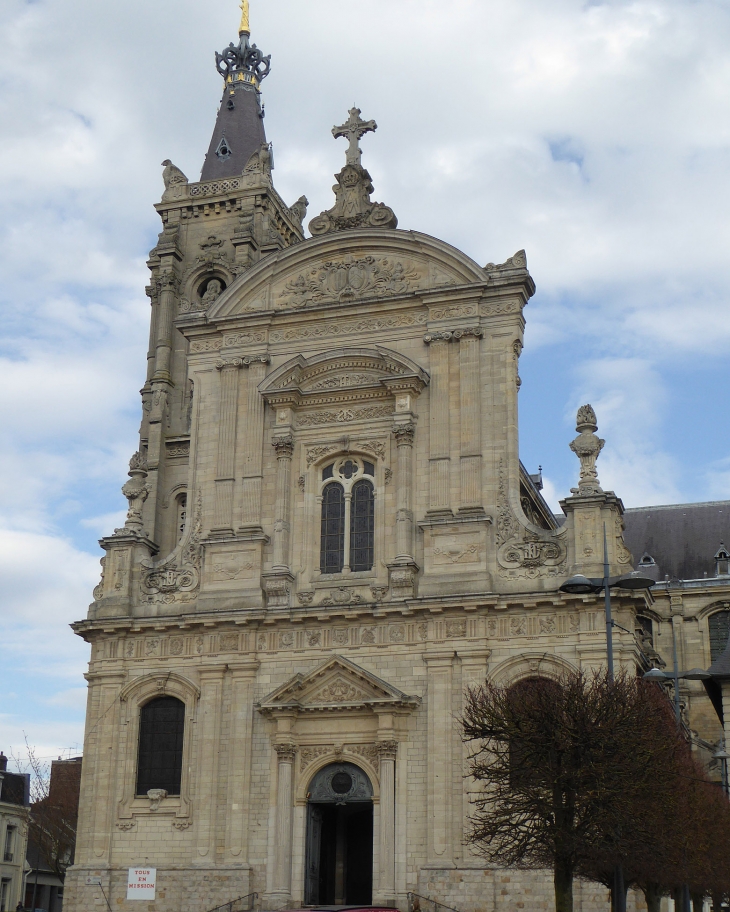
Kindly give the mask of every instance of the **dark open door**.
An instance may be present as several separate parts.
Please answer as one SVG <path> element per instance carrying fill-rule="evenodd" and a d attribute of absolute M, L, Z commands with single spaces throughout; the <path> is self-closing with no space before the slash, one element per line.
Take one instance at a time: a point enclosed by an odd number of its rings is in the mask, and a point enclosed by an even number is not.
<path fill-rule="evenodd" d="M 323 814 L 322 809 L 313 804 L 309 804 L 307 821 L 306 864 L 305 904 L 317 904 L 321 901 L 319 896 L 322 825 Z"/>

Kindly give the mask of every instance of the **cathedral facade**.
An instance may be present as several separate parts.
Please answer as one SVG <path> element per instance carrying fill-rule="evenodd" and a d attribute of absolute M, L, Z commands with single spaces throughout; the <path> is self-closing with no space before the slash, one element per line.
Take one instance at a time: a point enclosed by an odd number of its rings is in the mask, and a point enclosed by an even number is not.
<path fill-rule="evenodd" d="M 604 529 L 612 576 L 632 570 L 632 557 L 624 543 L 621 500 L 600 487 L 595 463 L 602 446 L 591 407 L 579 410 L 575 441 L 577 487 L 563 503 L 564 521 L 558 523 L 540 494 L 540 479 L 524 470 L 518 453 L 518 397 L 525 308 L 535 288 L 522 250 L 501 264 L 480 265 L 446 242 L 398 226 L 392 208 L 372 200 L 373 184 L 361 161 L 360 139 L 377 127 L 355 108 L 333 134 L 347 141 L 346 163 L 336 178 L 334 206 L 303 226 L 307 200 L 287 206 L 275 190 L 258 91 L 271 63 L 250 41 L 246 12 L 238 41 L 216 57 L 225 92 L 199 183 L 165 161 L 160 238 L 150 257 L 151 325 L 139 450 L 130 461 L 126 525 L 103 539 L 103 574 L 86 619 L 74 626 L 92 647 L 76 864 L 67 877 L 66 901 L 72 910 L 138 907 L 126 894 L 129 867 L 156 869 L 155 911 L 202 912 L 253 892 L 260 907 L 273 910 L 305 904 L 386 903 L 405 907 L 412 892 L 463 910 L 508 910 L 532 895 L 534 909 L 551 898 L 551 876 L 493 869 L 466 844 L 471 791 L 458 723 L 465 687 L 488 678 L 502 684 L 606 663 L 605 625 L 600 598 L 562 594 L 557 588 L 573 573 L 603 576 Z M 614 599 L 616 663 L 632 669 L 641 661 L 633 624 L 652 596 L 628 591 Z M 605 908 L 604 888 L 576 884 L 577 909 Z"/>

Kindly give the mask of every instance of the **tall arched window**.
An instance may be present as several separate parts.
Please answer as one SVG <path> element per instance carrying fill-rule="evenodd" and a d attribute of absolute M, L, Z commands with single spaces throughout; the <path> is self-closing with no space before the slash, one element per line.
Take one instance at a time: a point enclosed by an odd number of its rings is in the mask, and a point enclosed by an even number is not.
<path fill-rule="evenodd" d="M 324 490 L 322 500 L 320 568 L 322 573 L 339 573 L 343 570 L 344 550 L 345 508 L 344 491 L 341 484 L 334 482 L 327 485 Z"/>
<path fill-rule="evenodd" d="M 728 638 L 730 635 L 730 611 L 724 610 L 712 614 L 709 619 L 709 631 L 711 654 L 711 660 L 714 662 L 723 652 L 728 642 Z"/>
<path fill-rule="evenodd" d="M 139 744 L 136 795 L 145 796 L 150 789 L 165 789 L 169 795 L 179 795 L 181 782 L 185 708 L 185 703 L 173 697 L 161 697 L 152 700 L 143 706 L 140 713 Z"/>
<path fill-rule="evenodd" d="M 375 467 L 373 463 L 353 457 L 344 457 L 325 467 L 322 473 L 322 495 L 320 569 L 322 573 L 358 572 L 371 570 L 374 562 L 374 538 L 375 496 L 374 483 Z"/>

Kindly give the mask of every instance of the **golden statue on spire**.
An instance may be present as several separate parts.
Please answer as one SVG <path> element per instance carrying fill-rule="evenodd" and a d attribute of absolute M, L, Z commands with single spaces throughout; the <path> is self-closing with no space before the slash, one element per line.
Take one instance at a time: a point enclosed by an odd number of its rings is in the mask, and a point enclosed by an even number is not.
<path fill-rule="evenodd" d="M 241 4 L 242 16 L 239 31 L 239 35 L 245 34 L 250 36 L 249 7 L 249 0 L 242 0 Z"/>

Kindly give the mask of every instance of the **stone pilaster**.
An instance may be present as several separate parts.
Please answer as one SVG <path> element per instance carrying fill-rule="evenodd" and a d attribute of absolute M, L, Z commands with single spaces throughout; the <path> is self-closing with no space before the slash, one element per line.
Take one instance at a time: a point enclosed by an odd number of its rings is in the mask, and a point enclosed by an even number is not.
<path fill-rule="evenodd" d="M 273 539 L 273 571 L 289 571 L 290 510 L 291 490 L 291 479 L 293 448 L 293 439 L 290 435 L 274 437 L 272 444 L 276 452 L 277 463 L 276 484 L 276 516 Z"/>
<path fill-rule="evenodd" d="M 446 651 L 423 655 L 428 669 L 427 827 L 427 859 L 429 865 L 443 867 L 449 866 L 453 860 L 452 807 L 453 740 L 449 732 L 444 730 L 445 720 L 452 720 L 452 684 L 454 651 Z"/>
<path fill-rule="evenodd" d="M 434 513 L 450 512 L 450 450 L 451 446 L 450 423 L 449 378 L 449 345 L 452 334 L 448 332 L 436 332 L 425 335 L 424 340 L 430 345 L 429 362 L 431 377 L 430 392 L 429 441 L 429 487 L 430 491 L 429 512 Z"/>
<path fill-rule="evenodd" d="M 470 511 L 481 508 L 481 440 L 480 425 L 481 421 L 480 408 L 480 359 L 479 354 L 480 340 L 483 334 L 481 328 L 477 327 L 458 331 L 454 335 L 459 341 L 460 387 L 460 492 L 460 511 Z"/>
<path fill-rule="evenodd" d="M 217 799 L 219 780 L 218 772 L 220 751 L 221 709 L 225 666 L 202 669 L 200 673 L 200 685 L 201 689 L 198 730 L 198 759 L 196 771 L 196 797 L 195 808 L 197 817 L 195 862 L 202 865 L 209 865 L 215 861 L 215 826 L 218 815 Z"/>
<path fill-rule="evenodd" d="M 254 690 L 258 661 L 239 665 L 228 665 L 231 676 L 231 735 L 228 747 L 228 764 L 227 807 L 228 821 L 226 839 L 226 853 L 230 863 L 248 863 L 249 836 L 251 828 L 250 803 Z"/>
<path fill-rule="evenodd" d="M 269 359 L 267 355 L 243 359 L 243 363 L 248 366 L 246 429 L 244 441 L 245 455 L 245 463 L 243 479 L 241 529 L 261 530 L 261 507 L 263 464 L 264 422 L 264 401 L 258 388 L 265 376 Z"/>
<path fill-rule="evenodd" d="M 416 426 L 414 421 L 408 420 L 396 424 L 393 430 L 397 446 L 396 545 L 396 555 L 393 563 L 389 564 L 391 592 L 394 598 L 409 598 L 415 595 L 417 568 L 414 557 L 414 543 L 413 539 L 414 527 L 413 506 L 413 449 Z"/>
<path fill-rule="evenodd" d="M 239 372 L 243 362 L 239 357 L 219 360 L 215 366 L 220 373 L 220 396 L 218 434 L 217 471 L 215 486 L 216 496 L 213 532 L 231 534 L 233 522 L 233 502 L 235 482 L 235 465 L 236 427 L 238 400 Z"/>

